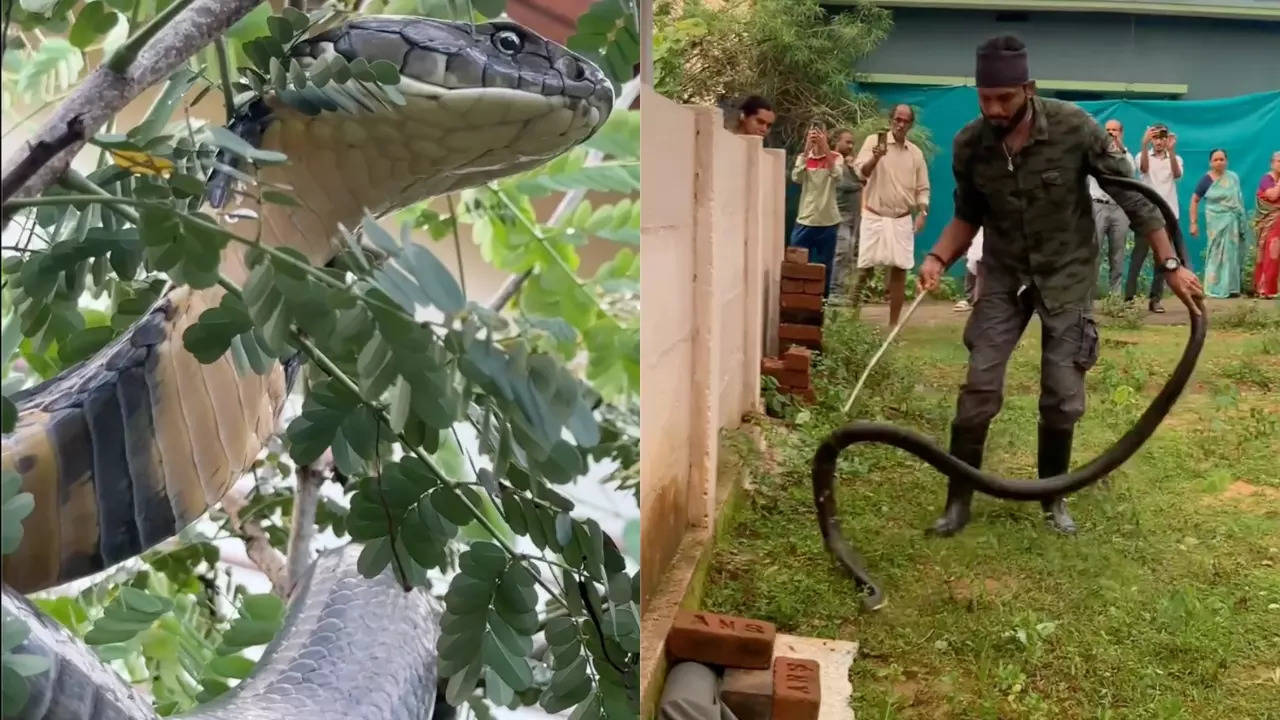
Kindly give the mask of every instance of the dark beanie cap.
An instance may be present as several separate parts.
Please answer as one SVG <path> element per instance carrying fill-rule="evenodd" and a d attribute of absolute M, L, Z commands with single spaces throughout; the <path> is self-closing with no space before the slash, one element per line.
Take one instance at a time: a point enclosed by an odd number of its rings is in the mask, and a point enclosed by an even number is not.
<path fill-rule="evenodd" d="M 1027 49 L 1021 41 L 1012 36 L 1000 36 L 986 41 L 977 49 L 975 78 L 978 88 L 1018 87 L 1030 81 Z"/>

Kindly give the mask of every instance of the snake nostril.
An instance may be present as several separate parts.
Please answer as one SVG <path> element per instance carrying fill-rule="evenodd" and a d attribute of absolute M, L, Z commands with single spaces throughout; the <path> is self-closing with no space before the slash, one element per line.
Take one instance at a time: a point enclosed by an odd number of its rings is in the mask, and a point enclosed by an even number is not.
<path fill-rule="evenodd" d="M 567 58 L 563 64 L 563 70 L 564 74 L 569 81 L 579 82 L 586 79 L 586 69 L 581 63 L 571 58 Z"/>

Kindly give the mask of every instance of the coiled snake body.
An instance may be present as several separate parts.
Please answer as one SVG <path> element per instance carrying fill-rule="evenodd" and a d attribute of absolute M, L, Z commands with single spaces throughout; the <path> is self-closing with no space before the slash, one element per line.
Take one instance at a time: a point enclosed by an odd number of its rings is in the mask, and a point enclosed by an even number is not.
<path fill-rule="evenodd" d="M 16 471 L 35 500 L 19 549 L 3 563 L 3 608 L 27 621 L 33 632 L 15 651 L 51 658 L 52 669 L 27 680 L 32 692 L 21 717 L 55 720 L 140 720 L 156 717 L 150 703 L 129 687 L 92 652 L 20 595 L 86 576 L 143 552 L 200 518 L 254 461 L 276 425 L 296 366 L 283 362 L 266 376 L 237 372 L 229 356 L 204 366 L 182 347 L 182 334 L 204 310 L 218 305 L 223 289 L 192 290 L 184 286 L 165 294 L 146 316 L 92 358 L 15 397 L 20 412 L 15 432 L 4 437 L 3 469 Z M 293 188 L 300 207 L 235 201 L 260 217 L 262 243 L 298 250 L 318 266 L 336 256 L 337 227 L 356 228 L 366 211 L 376 216 L 427 198 L 535 167 L 591 137 L 613 108 L 613 87 L 595 65 L 520 26 L 502 21 L 475 26 L 406 16 L 357 18 L 299 43 L 292 52 L 304 67 L 328 55 L 390 61 L 400 69 L 404 105 L 389 109 L 371 101 L 340 111 L 303 114 L 269 95 L 247 107 L 230 127 L 263 149 L 284 152 L 289 163 L 261 169 L 260 180 Z M 203 720 L 280 720 L 287 718 L 362 720 L 418 720 L 431 717 L 436 693 L 435 659 L 439 609 L 424 591 L 403 592 L 388 575 L 366 581 L 355 568 L 359 549 L 349 546 L 322 554 L 295 589 L 283 628 L 249 678 L 218 699 L 186 716 Z M 219 270 L 241 286 L 248 275 L 241 246 L 233 243 L 224 251 Z M 210 184 L 215 206 L 230 196 L 219 180 Z"/>
<path fill-rule="evenodd" d="M 863 558 L 844 537 L 838 520 L 834 484 L 838 457 L 841 451 L 854 444 L 872 442 L 894 446 L 918 457 L 948 477 L 970 485 L 977 490 L 998 498 L 1016 500 L 1043 500 L 1066 496 L 1093 484 L 1126 462 L 1151 436 L 1175 403 L 1191 376 L 1204 343 L 1207 326 L 1203 305 L 1200 315 L 1191 314 L 1189 339 L 1181 357 L 1169 379 L 1131 429 L 1110 447 L 1084 466 L 1062 475 L 1037 479 L 1009 479 L 976 469 L 951 455 L 921 433 L 880 423 L 854 422 L 837 429 L 818 447 L 812 463 L 811 474 L 815 505 L 825 546 L 841 566 L 851 574 L 867 609 L 874 610 L 885 605 L 884 593 L 870 576 Z M 1158 193 L 1146 184 L 1130 178 L 1107 176 L 1104 180 L 1142 193 L 1157 206 L 1164 218 L 1170 239 L 1185 265 L 1188 261 L 1176 218 L 1172 210 Z"/>

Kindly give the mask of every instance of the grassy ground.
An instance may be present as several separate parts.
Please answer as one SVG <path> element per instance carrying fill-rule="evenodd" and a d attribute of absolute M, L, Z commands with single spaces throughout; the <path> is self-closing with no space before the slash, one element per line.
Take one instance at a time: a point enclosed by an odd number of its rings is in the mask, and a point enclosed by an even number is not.
<path fill-rule="evenodd" d="M 765 618 L 790 633 L 857 640 L 862 649 L 852 671 L 855 710 L 860 720 L 896 718 L 1201 718 L 1243 719 L 1280 718 L 1280 315 L 1270 309 L 1217 316 L 1190 390 L 1139 454 L 1111 476 L 1109 488 L 1089 487 L 1069 500 L 1081 532 L 1075 539 L 1055 536 L 1042 525 L 1037 506 L 977 497 L 970 526 L 959 537 L 943 540 L 923 536 L 942 505 L 945 482 L 934 470 L 902 452 L 878 446 L 844 453 L 838 485 L 842 524 L 887 594 L 889 606 L 875 614 L 862 613 L 851 582 L 824 554 L 814 515 L 807 465 L 820 439 L 837 424 L 845 395 L 882 339 L 882 331 L 856 321 L 848 311 L 828 321 L 828 349 L 819 377 L 820 403 L 806 410 L 789 409 L 787 422 L 765 420 L 771 450 L 715 553 L 705 604 L 709 610 Z M 851 415 L 914 427 L 944 442 L 966 356 L 960 341 L 962 315 L 954 323 L 905 329 L 863 390 Z M 1077 429 L 1075 467 L 1102 450 L 1134 422 L 1181 353 L 1186 327 L 1130 328 L 1115 322 L 1103 328 L 1100 364 L 1088 375 L 1089 410 Z M 1039 329 L 1034 320 L 1010 365 L 1005 404 L 988 440 L 988 467 L 1006 475 L 1034 475 Z"/>

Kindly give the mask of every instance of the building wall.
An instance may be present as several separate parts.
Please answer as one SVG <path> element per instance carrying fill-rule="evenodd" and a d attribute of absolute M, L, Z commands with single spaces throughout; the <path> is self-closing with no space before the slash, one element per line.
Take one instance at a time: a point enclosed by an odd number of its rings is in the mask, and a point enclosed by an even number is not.
<path fill-rule="evenodd" d="M 1190 87 L 1184 99 L 1222 98 L 1276 89 L 1280 84 L 1274 65 L 1280 42 L 1280 22 L 1227 20 L 1110 13 L 1037 12 L 1016 14 L 962 10 L 894 8 L 894 28 L 882 45 L 856 68 L 860 73 L 896 73 L 926 75 L 973 75 L 974 48 L 987 37 L 1010 32 L 1025 40 L 1031 51 L 1032 76 L 1037 79 L 1186 84 Z M 1003 21 L 1001 17 L 1026 17 L 1024 22 Z"/>

